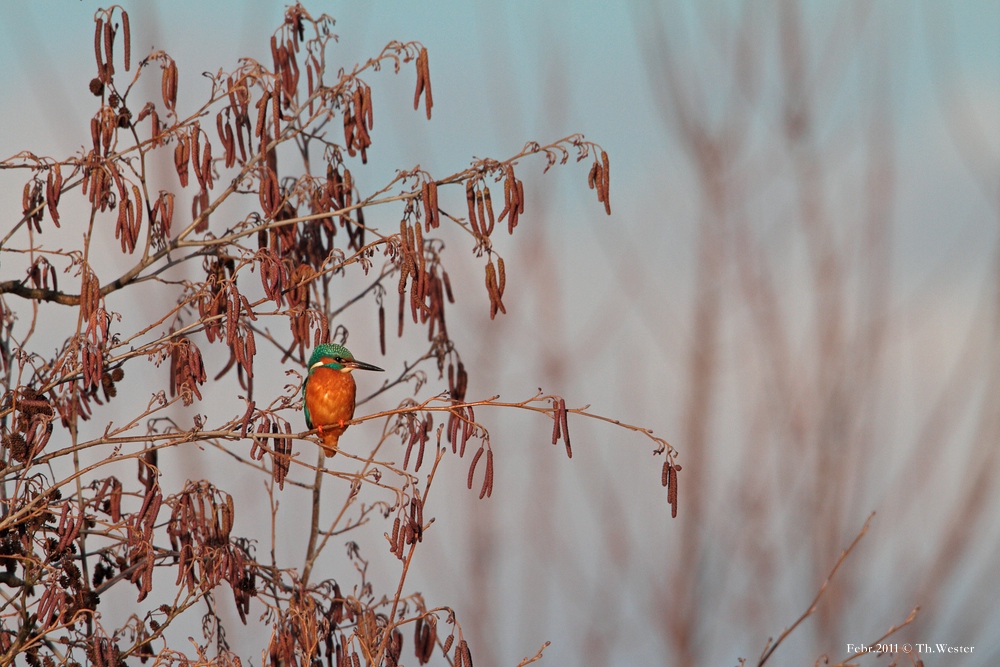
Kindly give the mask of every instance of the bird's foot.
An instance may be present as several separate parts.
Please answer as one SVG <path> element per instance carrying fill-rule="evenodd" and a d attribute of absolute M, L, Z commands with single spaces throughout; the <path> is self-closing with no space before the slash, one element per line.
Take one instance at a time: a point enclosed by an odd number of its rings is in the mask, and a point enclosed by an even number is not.
<path fill-rule="evenodd" d="M 340 429 L 344 429 L 345 427 L 345 421 L 347 420 L 341 419 L 338 422 L 338 426 Z"/>

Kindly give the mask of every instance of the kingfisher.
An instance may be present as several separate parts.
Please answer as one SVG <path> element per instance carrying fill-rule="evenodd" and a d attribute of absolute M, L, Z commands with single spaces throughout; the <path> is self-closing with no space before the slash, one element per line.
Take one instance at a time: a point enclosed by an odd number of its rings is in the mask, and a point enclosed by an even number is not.
<path fill-rule="evenodd" d="M 385 370 L 374 365 L 356 360 L 348 349 L 338 344 L 321 344 L 315 348 L 309 360 L 307 377 L 303 385 L 304 411 L 307 426 L 311 429 L 317 428 L 322 441 L 322 446 L 327 456 L 334 456 L 338 450 L 338 440 L 347 428 L 346 422 L 353 418 L 356 398 L 356 385 L 351 373 L 355 369 L 378 371 Z"/>

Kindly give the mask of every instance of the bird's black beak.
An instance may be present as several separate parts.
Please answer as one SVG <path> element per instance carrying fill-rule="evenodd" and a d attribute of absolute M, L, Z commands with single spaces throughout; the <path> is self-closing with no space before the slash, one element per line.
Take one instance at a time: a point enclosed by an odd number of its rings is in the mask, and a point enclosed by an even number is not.
<path fill-rule="evenodd" d="M 352 360 L 348 361 L 344 361 L 343 364 L 346 368 L 361 370 L 375 371 L 384 372 L 384 369 L 368 363 L 356 360 Z"/>

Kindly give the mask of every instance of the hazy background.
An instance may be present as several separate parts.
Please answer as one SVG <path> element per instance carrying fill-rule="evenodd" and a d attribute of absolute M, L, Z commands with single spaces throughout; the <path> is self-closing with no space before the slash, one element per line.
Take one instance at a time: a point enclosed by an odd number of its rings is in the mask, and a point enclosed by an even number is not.
<path fill-rule="evenodd" d="M 540 387 L 609 416 L 653 428 L 680 451 L 681 516 L 672 520 L 647 441 L 571 419 L 575 458 L 548 444 L 549 421 L 504 412 L 485 416 L 497 456 L 496 492 L 488 502 L 465 490 L 465 467 L 448 471 L 426 510 L 437 517 L 408 588 L 457 609 L 478 665 L 512 665 L 550 639 L 548 663 L 734 665 L 740 655 L 755 662 L 765 643 L 802 614 L 839 555 L 874 510 L 873 526 L 824 597 L 820 610 L 774 655 L 773 664 L 811 664 L 821 654 L 843 660 L 847 644 L 873 641 L 921 604 L 920 617 L 897 640 L 976 646 L 973 655 L 949 661 L 925 654 L 925 664 L 993 665 L 1000 661 L 1000 526 L 996 491 L 1000 413 L 997 229 L 1000 198 L 1000 3 L 758 3 L 310 2 L 308 11 L 334 15 L 340 40 L 327 59 L 345 68 L 376 54 L 388 40 L 419 40 L 428 47 L 435 102 L 433 121 L 411 108 L 413 73 L 372 75 L 376 125 L 368 168 L 354 170 L 363 192 L 416 163 L 440 176 L 460 170 L 475 156 L 505 158 L 531 139 L 544 143 L 580 131 L 611 154 L 611 218 L 586 187 L 587 162 L 542 173 L 542 162 L 525 161 L 518 171 L 529 197 L 518 234 L 496 241 L 508 267 L 507 315 L 491 323 L 479 264 L 456 234 L 449 247 L 452 283 L 466 285 L 448 326 L 471 370 L 469 397 L 529 398 Z M 0 157 L 25 149 L 41 155 L 66 155 L 89 141 L 94 3 L 6 4 L 0 9 Z M 191 112 L 209 87 L 194 74 L 233 66 L 240 55 L 270 61 L 267 39 L 282 18 L 282 3 L 129 3 L 134 62 L 152 47 L 170 52 L 181 70 L 179 109 Z M 350 347 L 359 357 L 393 369 L 420 341 L 390 342 L 390 358 L 381 362 L 369 312 L 351 326 Z M 204 476 L 235 492 L 221 459 L 192 450 L 176 462 L 188 477 Z M 259 479 L 246 481 L 236 535 L 267 528 Z M 387 586 L 397 570 L 378 533 L 372 541 L 372 571 Z M 240 634 L 236 619 L 229 624 L 230 641 L 256 657 L 264 637 Z M 19 213 L 21 184 L 3 180 L 7 220 Z M 286 488 L 282 511 L 295 518 L 306 500 Z M 328 553 L 329 577 L 345 566 L 338 546 Z M 207 360 L 211 376 L 226 360 Z M 158 75 L 147 95 L 158 99 Z"/>

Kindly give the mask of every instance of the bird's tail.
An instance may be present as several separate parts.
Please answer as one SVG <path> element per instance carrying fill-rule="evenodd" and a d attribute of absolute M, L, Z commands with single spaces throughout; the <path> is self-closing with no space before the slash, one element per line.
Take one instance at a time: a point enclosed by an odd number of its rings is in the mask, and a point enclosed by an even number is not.
<path fill-rule="evenodd" d="M 324 431 L 322 438 L 322 447 L 327 457 L 333 457 L 337 452 L 340 433 Z"/>

